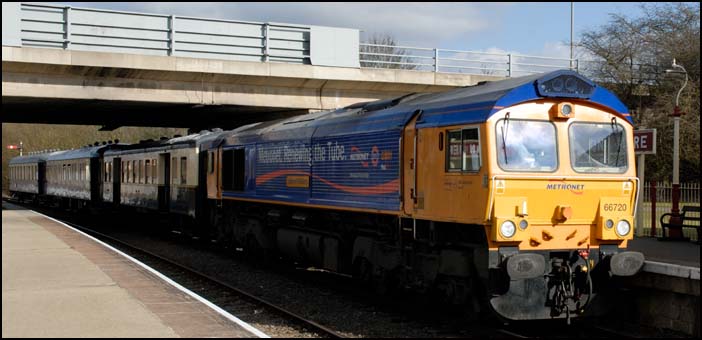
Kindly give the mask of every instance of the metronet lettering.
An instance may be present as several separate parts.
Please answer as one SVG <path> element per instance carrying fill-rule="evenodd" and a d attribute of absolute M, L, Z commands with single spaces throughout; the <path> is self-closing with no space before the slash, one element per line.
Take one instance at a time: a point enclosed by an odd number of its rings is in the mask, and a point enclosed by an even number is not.
<path fill-rule="evenodd" d="M 563 190 L 580 191 L 584 190 L 584 184 L 547 184 L 546 190 Z"/>

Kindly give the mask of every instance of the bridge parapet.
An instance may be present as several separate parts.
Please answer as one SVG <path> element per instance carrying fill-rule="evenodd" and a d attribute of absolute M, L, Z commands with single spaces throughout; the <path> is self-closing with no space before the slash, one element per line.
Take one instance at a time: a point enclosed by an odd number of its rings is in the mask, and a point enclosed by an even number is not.
<path fill-rule="evenodd" d="M 275 23 L 266 23 L 200 18 L 180 16 L 83 8 L 50 4 L 30 3 L 3 3 L 3 46 L 40 47 L 99 52 L 108 52 L 246 61 L 290 63 L 359 68 L 359 33 L 357 29 Z"/>

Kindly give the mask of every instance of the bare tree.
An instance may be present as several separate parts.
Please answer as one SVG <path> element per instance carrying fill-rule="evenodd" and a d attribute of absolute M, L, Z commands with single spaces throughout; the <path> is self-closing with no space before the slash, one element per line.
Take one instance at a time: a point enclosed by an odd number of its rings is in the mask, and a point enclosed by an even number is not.
<path fill-rule="evenodd" d="M 361 43 L 369 45 L 360 45 L 361 59 L 361 67 L 377 68 L 404 69 L 412 70 L 417 68 L 416 62 L 408 55 L 408 51 L 402 48 L 398 48 L 395 38 L 389 34 L 374 34 Z"/>
<path fill-rule="evenodd" d="M 600 80 L 601 84 L 613 90 L 634 113 L 635 125 L 658 129 L 659 138 L 657 156 L 647 163 L 647 178 L 668 180 L 672 171 L 672 120 L 669 116 L 675 104 L 675 98 L 685 76 L 665 73 L 666 68 L 670 70 L 673 58 L 687 70 L 689 81 L 680 98 L 681 109 L 688 114 L 682 117 L 680 146 L 681 162 L 681 180 L 699 180 L 700 176 L 700 10 L 699 3 L 642 4 L 643 17 L 633 18 L 620 14 L 611 14 L 610 22 L 599 28 L 585 32 L 579 45 L 599 58 L 600 62 L 588 65 L 588 75 Z"/>

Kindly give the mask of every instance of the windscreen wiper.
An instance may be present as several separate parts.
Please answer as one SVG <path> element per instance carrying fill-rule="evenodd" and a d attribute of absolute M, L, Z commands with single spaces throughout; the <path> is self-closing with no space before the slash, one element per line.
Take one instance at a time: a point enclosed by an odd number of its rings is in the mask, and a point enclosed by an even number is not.
<path fill-rule="evenodd" d="M 503 144 L 502 147 L 505 160 L 505 164 L 508 164 L 508 161 L 506 149 L 506 134 L 508 130 L 509 119 L 510 113 L 508 113 L 510 112 L 506 113 L 503 125 L 501 128 L 502 132 L 502 140 Z"/>

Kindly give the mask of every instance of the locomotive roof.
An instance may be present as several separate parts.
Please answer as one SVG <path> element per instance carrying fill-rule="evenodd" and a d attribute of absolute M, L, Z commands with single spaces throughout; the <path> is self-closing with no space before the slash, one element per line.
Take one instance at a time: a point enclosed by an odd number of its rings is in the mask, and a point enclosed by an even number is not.
<path fill-rule="evenodd" d="M 21 164 L 31 164 L 36 163 L 45 162 L 49 154 L 50 153 L 41 153 L 41 154 L 18 156 L 11 159 L 10 159 L 9 163 L 10 165 Z"/>
<path fill-rule="evenodd" d="M 560 76 L 574 76 L 593 86 L 594 90 L 586 100 L 612 109 L 632 123 L 632 120 L 625 105 L 610 92 L 577 73 L 569 70 L 560 70 L 547 73 L 537 74 L 497 81 L 482 82 L 477 85 L 464 87 L 440 93 L 409 94 L 396 98 L 356 104 L 336 110 L 313 113 L 284 119 L 247 125 L 220 136 L 229 144 L 242 144 L 263 141 L 290 140 L 299 140 L 317 137 L 395 129 L 402 129 L 418 109 L 422 112 L 417 122 L 417 127 L 443 126 L 484 122 L 493 114 L 507 107 L 530 101 L 544 98 L 537 89 L 537 82 L 542 82 Z"/>

